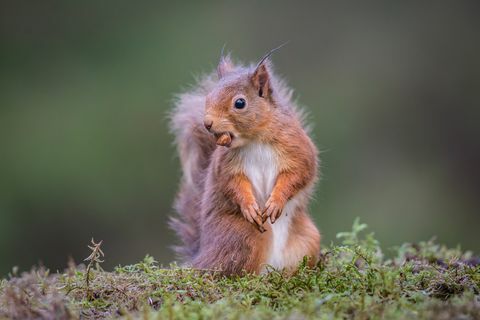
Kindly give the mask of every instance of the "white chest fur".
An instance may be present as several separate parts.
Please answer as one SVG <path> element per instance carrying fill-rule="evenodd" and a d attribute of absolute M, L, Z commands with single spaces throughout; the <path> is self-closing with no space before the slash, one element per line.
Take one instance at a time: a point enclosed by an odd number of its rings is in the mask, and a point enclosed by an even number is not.
<path fill-rule="evenodd" d="M 253 143 L 244 147 L 241 151 L 240 156 L 242 160 L 243 168 L 244 172 L 251 182 L 258 206 L 263 209 L 265 204 L 273 189 L 278 173 L 278 156 L 274 149 L 269 145 L 257 143 Z M 285 249 L 288 239 L 290 226 L 292 218 L 296 205 L 294 198 L 285 205 L 282 215 L 271 227 L 272 233 L 272 241 L 269 256 L 267 263 L 277 269 L 286 268 Z"/>
<path fill-rule="evenodd" d="M 263 207 L 269 196 L 274 186 L 278 172 L 278 158 L 274 149 L 269 145 L 257 143 L 251 143 L 243 148 L 240 155 L 242 159 L 243 168 L 245 175 L 250 179 L 257 202 L 260 207 Z"/>

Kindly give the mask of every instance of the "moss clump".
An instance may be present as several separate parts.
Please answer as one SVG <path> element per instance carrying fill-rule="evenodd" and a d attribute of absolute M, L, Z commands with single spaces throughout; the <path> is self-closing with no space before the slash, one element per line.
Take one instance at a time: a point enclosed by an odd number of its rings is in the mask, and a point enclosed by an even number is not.
<path fill-rule="evenodd" d="M 173 265 L 169 268 L 160 268 L 153 258 L 148 256 L 141 263 L 116 268 L 113 272 L 106 272 L 97 267 L 90 270 L 88 275 L 85 267 L 72 265 L 62 274 L 49 274 L 46 270 L 39 269 L 2 281 L 0 285 L 0 318 L 43 318 L 138 317 L 148 319 L 217 319 L 311 319 L 353 318 L 357 319 L 414 318 L 451 319 L 480 319 L 480 261 L 469 253 L 454 249 L 448 249 L 431 241 L 417 244 L 405 244 L 397 248 L 394 258 L 386 259 L 373 235 L 359 236 L 366 226 L 355 221 L 352 232 L 339 233 L 342 244 L 323 249 L 321 259 L 315 268 L 308 268 L 305 260 L 295 275 L 288 275 L 275 271 L 261 276 L 249 275 L 227 278 L 213 272 L 181 268 Z"/>

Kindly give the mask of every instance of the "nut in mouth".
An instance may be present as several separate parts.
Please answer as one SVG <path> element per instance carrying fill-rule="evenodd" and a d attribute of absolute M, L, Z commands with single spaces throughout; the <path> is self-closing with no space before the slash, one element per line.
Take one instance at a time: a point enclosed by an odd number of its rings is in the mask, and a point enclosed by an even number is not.
<path fill-rule="evenodd" d="M 220 133 L 216 133 L 214 134 L 216 139 L 216 144 L 221 146 L 230 147 L 233 139 L 235 138 L 231 132 L 222 132 Z"/>

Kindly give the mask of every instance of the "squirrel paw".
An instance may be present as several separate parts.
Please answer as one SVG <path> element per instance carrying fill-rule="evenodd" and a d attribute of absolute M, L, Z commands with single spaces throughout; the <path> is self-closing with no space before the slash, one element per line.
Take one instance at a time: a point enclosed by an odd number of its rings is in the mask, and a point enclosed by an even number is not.
<path fill-rule="evenodd" d="M 265 208 L 262 215 L 263 221 L 266 221 L 270 216 L 270 220 L 272 224 L 281 216 L 284 205 L 284 204 L 279 201 L 271 196 L 270 197 L 265 204 Z"/>
<path fill-rule="evenodd" d="M 248 221 L 256 226 L 259 230 L 262 233 L 266 231 L 264 227 L 263 226 L 262 216 L 259 208 L 257 204 L 255 203 L 250 205 L 249 205 L 241 210 L 243 215 Z"/>

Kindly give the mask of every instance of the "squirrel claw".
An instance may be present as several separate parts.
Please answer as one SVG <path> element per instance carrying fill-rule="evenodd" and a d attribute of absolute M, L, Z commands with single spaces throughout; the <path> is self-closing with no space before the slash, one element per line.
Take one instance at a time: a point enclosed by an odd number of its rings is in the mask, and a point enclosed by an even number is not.
<path fill-rule="evenodd" d="M 275 223 L 275 222 L 281 215 L 283 207 L 277 202 L 271 198 L 266 202 L 265 208 L 262 215 L 262 220 L 263 218 L 265 222 L 270 216 L 270 220 L 271 224 Z"/>
<path fill-rule="evenodd" d="M 263 218 L 261 214 L 260 210 L 257 204 L 249 205 L 246 209 L 242 210 L 242 212 L 245 218 L 252 224 L 256 226 L 261 233 L 265 232 L 266 230 L 263 226 Z"/>

